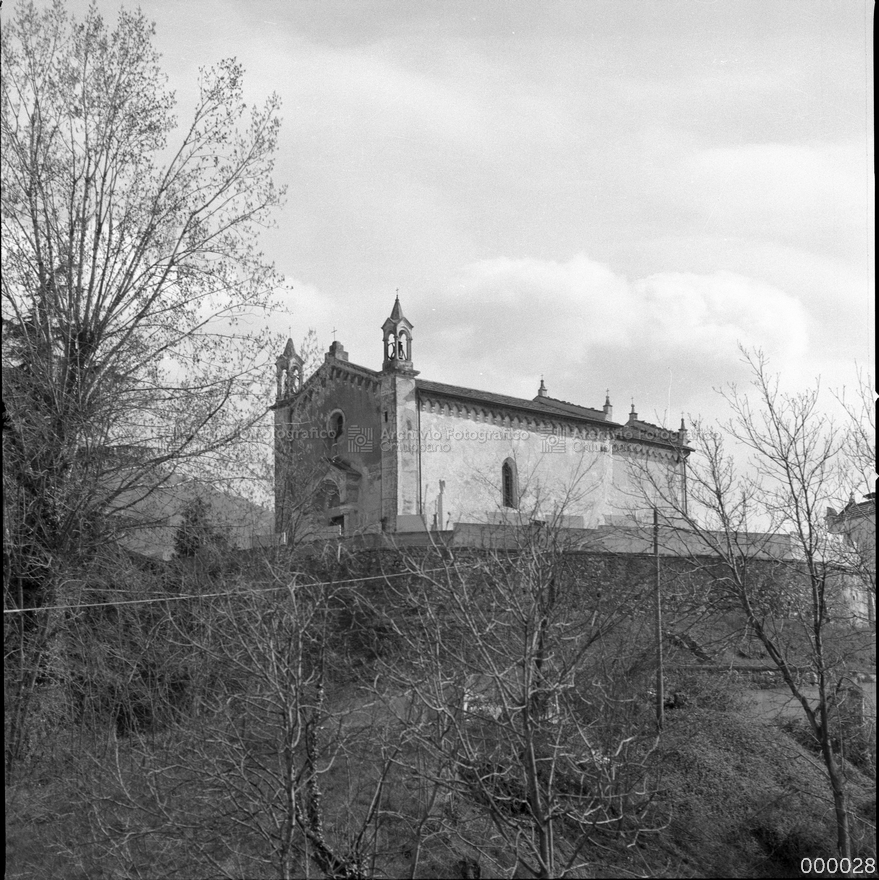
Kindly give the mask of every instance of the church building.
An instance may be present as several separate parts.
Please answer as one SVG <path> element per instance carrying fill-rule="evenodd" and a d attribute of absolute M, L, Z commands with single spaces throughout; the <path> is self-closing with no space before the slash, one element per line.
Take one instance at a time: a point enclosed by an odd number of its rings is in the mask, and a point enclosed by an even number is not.
<path fill-rule="evenodd" d="M 405 317 L 398 297 L 381 328 L 381 370 L 353 364 L 340 341 L 334 341 L 319 368 L 303 382 L 303 362 L 290 339 L 277 361 L 275 416 L 275 493 L 276 531 L 286 540 L 308 535 L 401 533 L 451 529 L 460 524 L 552 523 L 563 528 L 592 528 L 648 519 L 653 509 L 645 487 L 659 481 L 686 498 L 687 433 L 684 424 L 672 431 L 639 419 L 633 404 L 626 421 L 615 421 L 609 395 L 601 408 L 590 408 L 551 397 L 542 379 L 535 398 L 525 399 L 423 379 L 415 368 L 413 324 Z"/>

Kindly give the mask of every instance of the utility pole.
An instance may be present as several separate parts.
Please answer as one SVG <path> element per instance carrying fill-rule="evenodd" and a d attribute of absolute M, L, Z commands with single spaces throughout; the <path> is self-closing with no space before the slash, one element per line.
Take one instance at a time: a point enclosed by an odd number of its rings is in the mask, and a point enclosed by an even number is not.
<path fill-rule="evenodd" d="M 658 510 L 654 505 L 653 514 L 653 548 L 655 583 L 654 587 L 655 593 L 655 631 L 657 658 L 656 709 L 657 729 L 661 732 L 664 721 L 664 687 L 663 664 L 662 631 L 662 619 L 660 579 L 659 533 Z"/>

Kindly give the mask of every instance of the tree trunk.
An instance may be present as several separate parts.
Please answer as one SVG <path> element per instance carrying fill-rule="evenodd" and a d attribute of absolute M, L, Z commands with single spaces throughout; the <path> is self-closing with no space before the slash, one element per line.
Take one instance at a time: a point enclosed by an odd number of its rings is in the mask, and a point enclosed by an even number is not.
<path fill-rule="evenodd" d="M 852 852 L 848 805 L 845 781 L 841 774 L 837 760 L 832 751 L 829 729 L 825 726 L 822 733 L 822 751 L 833 796 L 837 835 L 837 848 L 840 859 L 851 859 Z"/>

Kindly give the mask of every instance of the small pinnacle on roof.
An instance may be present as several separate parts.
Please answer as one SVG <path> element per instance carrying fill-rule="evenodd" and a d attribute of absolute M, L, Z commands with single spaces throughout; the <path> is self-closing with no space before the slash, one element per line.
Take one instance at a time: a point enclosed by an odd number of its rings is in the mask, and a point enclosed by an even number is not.
<path fill-rule="evenodd" d="M 540 384 L 538 392 L 538 396 L 545 397 L 548 393 L 544 381 L 542 374 L 541 376 Z"/>
<path fill-rule="evenodd" d="M 603 407 L 603 411 L 605 419 L 610 420 L 613 414 L 613 408 L 610 401 L 609 394 L 609 389 L 606 389 L 606 396 L 605 401 Z"/>

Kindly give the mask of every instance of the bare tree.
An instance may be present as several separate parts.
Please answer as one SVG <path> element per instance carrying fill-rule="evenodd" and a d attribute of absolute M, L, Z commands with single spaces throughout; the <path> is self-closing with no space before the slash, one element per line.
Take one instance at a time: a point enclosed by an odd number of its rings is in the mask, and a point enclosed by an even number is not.
<path fill-rule="evenodd" d="M 835 395 L 846 413 L 844 452 L 848 468 L 853 475 L 852 490 L 860 489 L 866 493 L 875 492 L 876 472 L 876 395 L 874 378 L 858 367 L 855 388 L 847 394 L 846 389 Z"/>
<path fill-rule="evenodd" d="M 841 858 L 851 858 L 853 841 L 852 816 L 847 797 L 846 766 L 840 755 L 844 726 L 839 723 L 840 709 L 852 680 L 848 662 L 868 645 L 871 636 L 858 626 L 845 591 L 846 568 L 839 541 L 828 530 L 825 520 L 826 505 L 839 497 L 845 467 L 846 433 L 820 408 L 819 387 L 795 394 L 783 392 L 763 353 L 742 351 L 752 376 L 750 394 L 734 385 L 722 393 L 733 415 L 718 429 L 696 423 L 691 441 L 697 451 L 690 457 L 687 478 L 689 500 L 686 505 L 643 468 L 637 475 L 647 497 L 657 500 L 665 515 L 666 533 L 695 558 L 714 558 L 714 593 L 739 611 L 797 702 L 820 750 L 834 807 L 838 851 Z M 751 455 L 746 469 L 739 470 L 731 446 L 743 447 Z"/>
<path fill-rule="evenodd" d="M 841 552 L 844 557 L 844 563 L 864 591 L 867 604 L 867 618 L 875 627 L 876 573 L 876 527 L 875 500 L 876 478 L 876 394 L 872 377 L 858 369 L 855 391 L 846 395 L 846 389 L 836 395 L 846 417 L 842 426 L 844 438 L 842 449 L 844 478 L 849 484 L 851 493 L 848 502 L 838 511 L 830 507 L 827 512 L 827 526 L 832 532 L 841 536 Z M 859 501 L 856 495 L 863 492 L 864 500 Z"/>
<path fill-rule="evenodd" d="M 222 449 L 266 409 L 255 395 L 254 377 L 262 375 L 266 339 L 247 330 L 246 318 L 266 305 L 277 277 L 256 246 L 256 235 L 283 197 L 270 178 L 279 127 L 277 96 L 248 112 L 242 97 L 243 69 L 232 59 L 202 71 L 195 112 L 176 146 L 172 145 L 174 95 L 167 90 L 151 40 L 154 28 L 140 14 L 121 11 L 116 29 L 109 29 L 93 5 L 81 21 L 69 16 L 61 0 L 44 8 L 21 2 L 3 28 L 0 103 L 3 148 L 2 189 L 4 452 L 4 572 L 7 602 L 22 607 L 75 604 L 82 583 L 76 563 L 114 532 L 136 524 L 137 504 L 185 463 Z M 61 616 L 42 615 L 27 635 L 30 648 L 20 682 L 47 663 L 54 669 L 38 677 L 62 678 Z"/>
<path fill-rule="evenodd" d="M 404 648 L 380 664 L 379 690 L 398 719 L 407 749 L 397 760 L 425 782 L 423 814 L 455 834 L 489 861 L 499 845 L 512 861 L 503 870 L 523 868 L 536 877 L 562 877 L 581 870 L 595 855 L 584 852 L 606 832 L 632 840 L 651 825 L 647 812 L 654 791 L 646 766 L 656 738 L 649 710 L 635 694 L 639 682 L 628 677 L 616 641 L 637 617 L 650 587 L 636 583 L 612 596 L 584 578 L 557 522 L 540 524 L 502 528 L 502 544 L 465 557 L 440 548 L 427 561 L 408 556 L 409 579 L 404 587 L 389 581 L 399 612 L 391 623 Z"/>
<path fill-rule="evenodd" d="M 170 656 L 185 659 L 188 696 L 185 707 L 170 723 L 117 726 L 105 752 L 96 752 L 81 795 L 88 805 L 91 839 L 83 848 L 128 874 L 138 875 L 147 863 L 152 876 L 172 869 L 193 875 L 298 877 L 314 875 L 354 880 L 375 875 L 379 843 L 378 812 L 395 749 L 368 725 L 352 723 L 335 694 L 339 665 L 333 635 L 333 607 L 338 589 L 290 572 L 288 564 L 265 556 L 235 575 L 228 566 L 189 608 L 169 603 L 162 621 L 162 639 Z"/>

